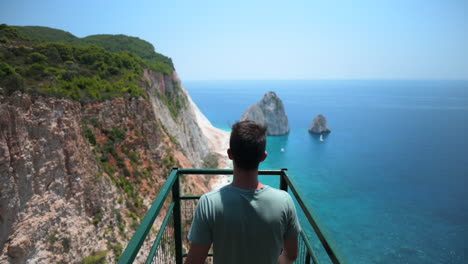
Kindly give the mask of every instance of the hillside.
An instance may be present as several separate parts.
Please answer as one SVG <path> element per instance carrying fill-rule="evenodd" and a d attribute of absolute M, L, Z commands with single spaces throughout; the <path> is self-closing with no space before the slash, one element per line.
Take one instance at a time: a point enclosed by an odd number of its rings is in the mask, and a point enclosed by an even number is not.
<path fill-rule="evenodd" d="M 83 42 L 95 43 L 92 45 L 74 44 L 76 38 L 72 35 L 63 31 L 38 27 L 42 40 L 35 39 L 37 34 L 33 34 L 35 27 L 26 27 L 21 30 L 17 30 L 18 27 L 12 27 L 0 25 L 0 87 L 6 87 L 8 95 L 17 90 L 64 97 L 82 101 L 103 100 L 127 94 L 133 97 L 145 95 L 141 87 L 141 76 L 145 68 L 168 75 L 173 74 L 173 67 L 170 59 L 154 52 L 150 53 L 152 45 L 144 41 L 122 35 L 109 37 L 103 40 L 102 35 L 79 40 Z M 63 42 L 54 42 L 44 41 L 48 38 L 55 40 L 63 38 Z M 145 54 L 145 59 L 133 51 Z M 141 48 L 146 45 L 146 50 Z M 121 41 L 112 41 L 116 39 Z M 119 50 L 115 52 L 111 50 Z"/>
<path fill-rule="evenodd" d="M 23 30 L 5 25 L 0 25 L 0 246 L 0 263 L 78 263 L 99 259 L 112 263 L 116 261 L 167 177 L 171 167 L 201 167 L 218 155 L 204 130 L 207 125 L 198 123 L 201 114 L 182 85 L 175 71 L 158 71 L 147 62 L 157 59 L 157 54 L 152 58 L 144 58 L 119 43 L 131 43 L 138 39 L 118 36 L 122 41 L 109 46 L 95 44 L 110 41 L 101 35 L 91 38 L 96 42 L 92 45 L 74 43 L 73 35 L 64 31 L 30 27 Z M 184 192 L 190 193 L 210 190 L 208 179 L 187 179 Z M 53 42 L 35 38 L 39 34 L 52 40 L 70 39 L 66 41 Z M 218 137 L 225 138 L 226 134 L 211 128 Z M 158 229 L 158 220 L 152 232 L 152 238 Z"/>
<path fill-rule="evenodd" d="M 9 26 L 14 29 L 21 35 L 28 38 L 34 40 L 52 42 L 69 42 L 71 43 L 78 40 L 78 38 L 72 34 L 68 32 L 61 30 L 47 27 L 35 26 Z"/>
<path fill-rule="evenodd" d="M 156 52 L 154 46 L 150 43 L 141 39 L 124 35 L 111 35 L 107 34 L 91 35 L 83 38 L 79 38 L 66 31 L 52 28 L 35 26 L 13 26 L 12 28 L 16 29 L 20 36 L 38 41 L 55 42 L 62 42 L 71 43 L 77 45 L 95 45 L 103 48 L 111 52 L 129 51 L 136 54 L 146 61 L 148 65 L 157 65 L 155 71 L 163 71 L 169 75 L 174 68 L 172 60 L 168 57 Z"/>

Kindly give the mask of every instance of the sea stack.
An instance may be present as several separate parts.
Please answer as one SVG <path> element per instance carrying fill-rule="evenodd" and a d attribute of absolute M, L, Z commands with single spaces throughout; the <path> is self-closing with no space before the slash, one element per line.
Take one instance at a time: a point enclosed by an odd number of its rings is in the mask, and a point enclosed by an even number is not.
<path fill-rule="evenodd" d="M 328 126 L 326 118 L 321 114 L 320 114 L 315 117 L 311 126 L 309 130 L 309 132 L 315 134 L 319 134 L 330 133 L 331 131 L 329 127 Z"/>
<path fill-rule="evenodd" d="M 256 122 L 267 126 L 267 136 L 279 136 L 284 135 L 289 133 L 290 129 L 289 123 L 287 118 L 282 100 L 275 93 L 270 91 L 265 94 L 261 101 L 254 105 L 251 105 L 241 117 L 241 121 L 246 120 L 251 120 Z"/>

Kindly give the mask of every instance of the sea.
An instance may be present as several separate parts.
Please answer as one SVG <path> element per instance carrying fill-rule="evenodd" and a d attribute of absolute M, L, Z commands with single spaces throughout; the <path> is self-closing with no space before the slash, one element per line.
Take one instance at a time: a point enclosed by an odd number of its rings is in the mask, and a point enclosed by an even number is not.
<path fill-rule="evenodd" d="M 184 85 L 198 106 L 214 126 L 228 131 L 249 106 L 261 100 L 266 92 L 273 91 L 282 99 L 291 129 L 287 136 L 268 137 L 267 147 L 268 157 L 260 169 L 276 169 L 287 168 L 289 174 L 348 263 L 468 263 L 468 81 L 397 80 L 276 80 L 272 81 L 186 81 Z M 318 137 L 307 132 L 317 114 L 325 115 L 332 132 L 321 142 Z M 308 233 L 312 232 L 305 217 L 301 215 L 301 224 Z M 278 181 L 262 178 L 265 183 L 278 186 Z M 320 243 L 315 240 L 312 245 L 320 251 Z"/>

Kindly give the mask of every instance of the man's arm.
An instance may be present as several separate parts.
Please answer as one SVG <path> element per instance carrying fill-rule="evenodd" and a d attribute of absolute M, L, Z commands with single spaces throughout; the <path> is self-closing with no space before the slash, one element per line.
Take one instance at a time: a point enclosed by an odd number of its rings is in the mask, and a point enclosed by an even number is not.
<path fill-rule="evenodd" d="M 207 256 L 212 243 L 213 243 L 211 226 L 212 218 L 210 214 L 211 210 L 209 210 L 209 202 L 204 194 L 200 199 L 197 205 L 194 218 L 187 238 L 191 241 L 189 253 L 184 264 L 203 264 Z"/>
<path fill-rule="evenodd" d="M 191 242 L 190 248 L 185 264 L 202 264 L 204 263 L 209 251 L 210 247 L 211 246 L 206 246 L 204 245 Z"/>
<path fill-rule="evenodd" d="M 289 264 L 293 263 L 296 259 L 298 254 L 298 241 L 297 237 L 289 239 L 288 239 L 284 241 L 283 251 L 282 252 L 278 260 L 279 264 Z"/>

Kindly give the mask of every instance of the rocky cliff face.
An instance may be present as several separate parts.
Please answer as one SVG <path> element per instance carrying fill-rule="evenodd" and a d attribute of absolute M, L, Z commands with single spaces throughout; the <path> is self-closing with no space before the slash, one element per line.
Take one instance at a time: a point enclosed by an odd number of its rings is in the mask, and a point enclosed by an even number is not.
<path fill-rule="evenodd" d="M 159 119 L 162 120 L 169 134 L 173 136 L 177 141 L 179 145 L 186 155 L 193 163 L 194 167 L 200 167 L 204 158 L 211 152 L 208 146 L 208 140 L 202 132 L 195 115 L 195 111 L 192 105 L 189 101 L 189 97 L 186 91 L 181 85 L 180 81 L 175 72 L 170 76 L 148 70 L 144 71 L 144 79 L 148 89 L 153 109 Z M 167 100 L 172 101 L 179 101 L 173 104 L 173 108 L 167 106 Z"/>
<path fill-rule="evenodd" d="M 326 118 L 322 115 L 320 114 L 315 117 L 309 130 L 310 133 L 319 134 L 330 133 L 331 131 L 329 127 Z"/>
<path fill-rule="evenodd" d="M 242 115 L 241 120 L 252 120 L 267 126 L 267 134 L 270 136 L 275 136 L 284 135 L 290 132 L 290 128 L 289 123 L 285 111 L 283 103 L 279 97 L 273 92 L 269 92 L 264 95 L 263 99 L 256 104 L 249 107 L 246 112 Z"/>
<path fill-rule="evenodd" d="M 118 97 L 107 101 L 83 104 L 70 100 L 24 94 L 17 92 L 10 96 L 0 96 L 0 263 L 80 263 L 85 257 L 103 255 L 110 262 L 115 262 L 164 182 L 172 166 L 189 167 L 199 167 L 212 150 L 195 117 L 195 110 L 175 73 L 169 76 L 146 70 L 141 84 L 148 90 L 149 98 Z M 196 187 L 204 191 L 208 190 L 207 181 L 194 181 L 186 191 Z"/>

